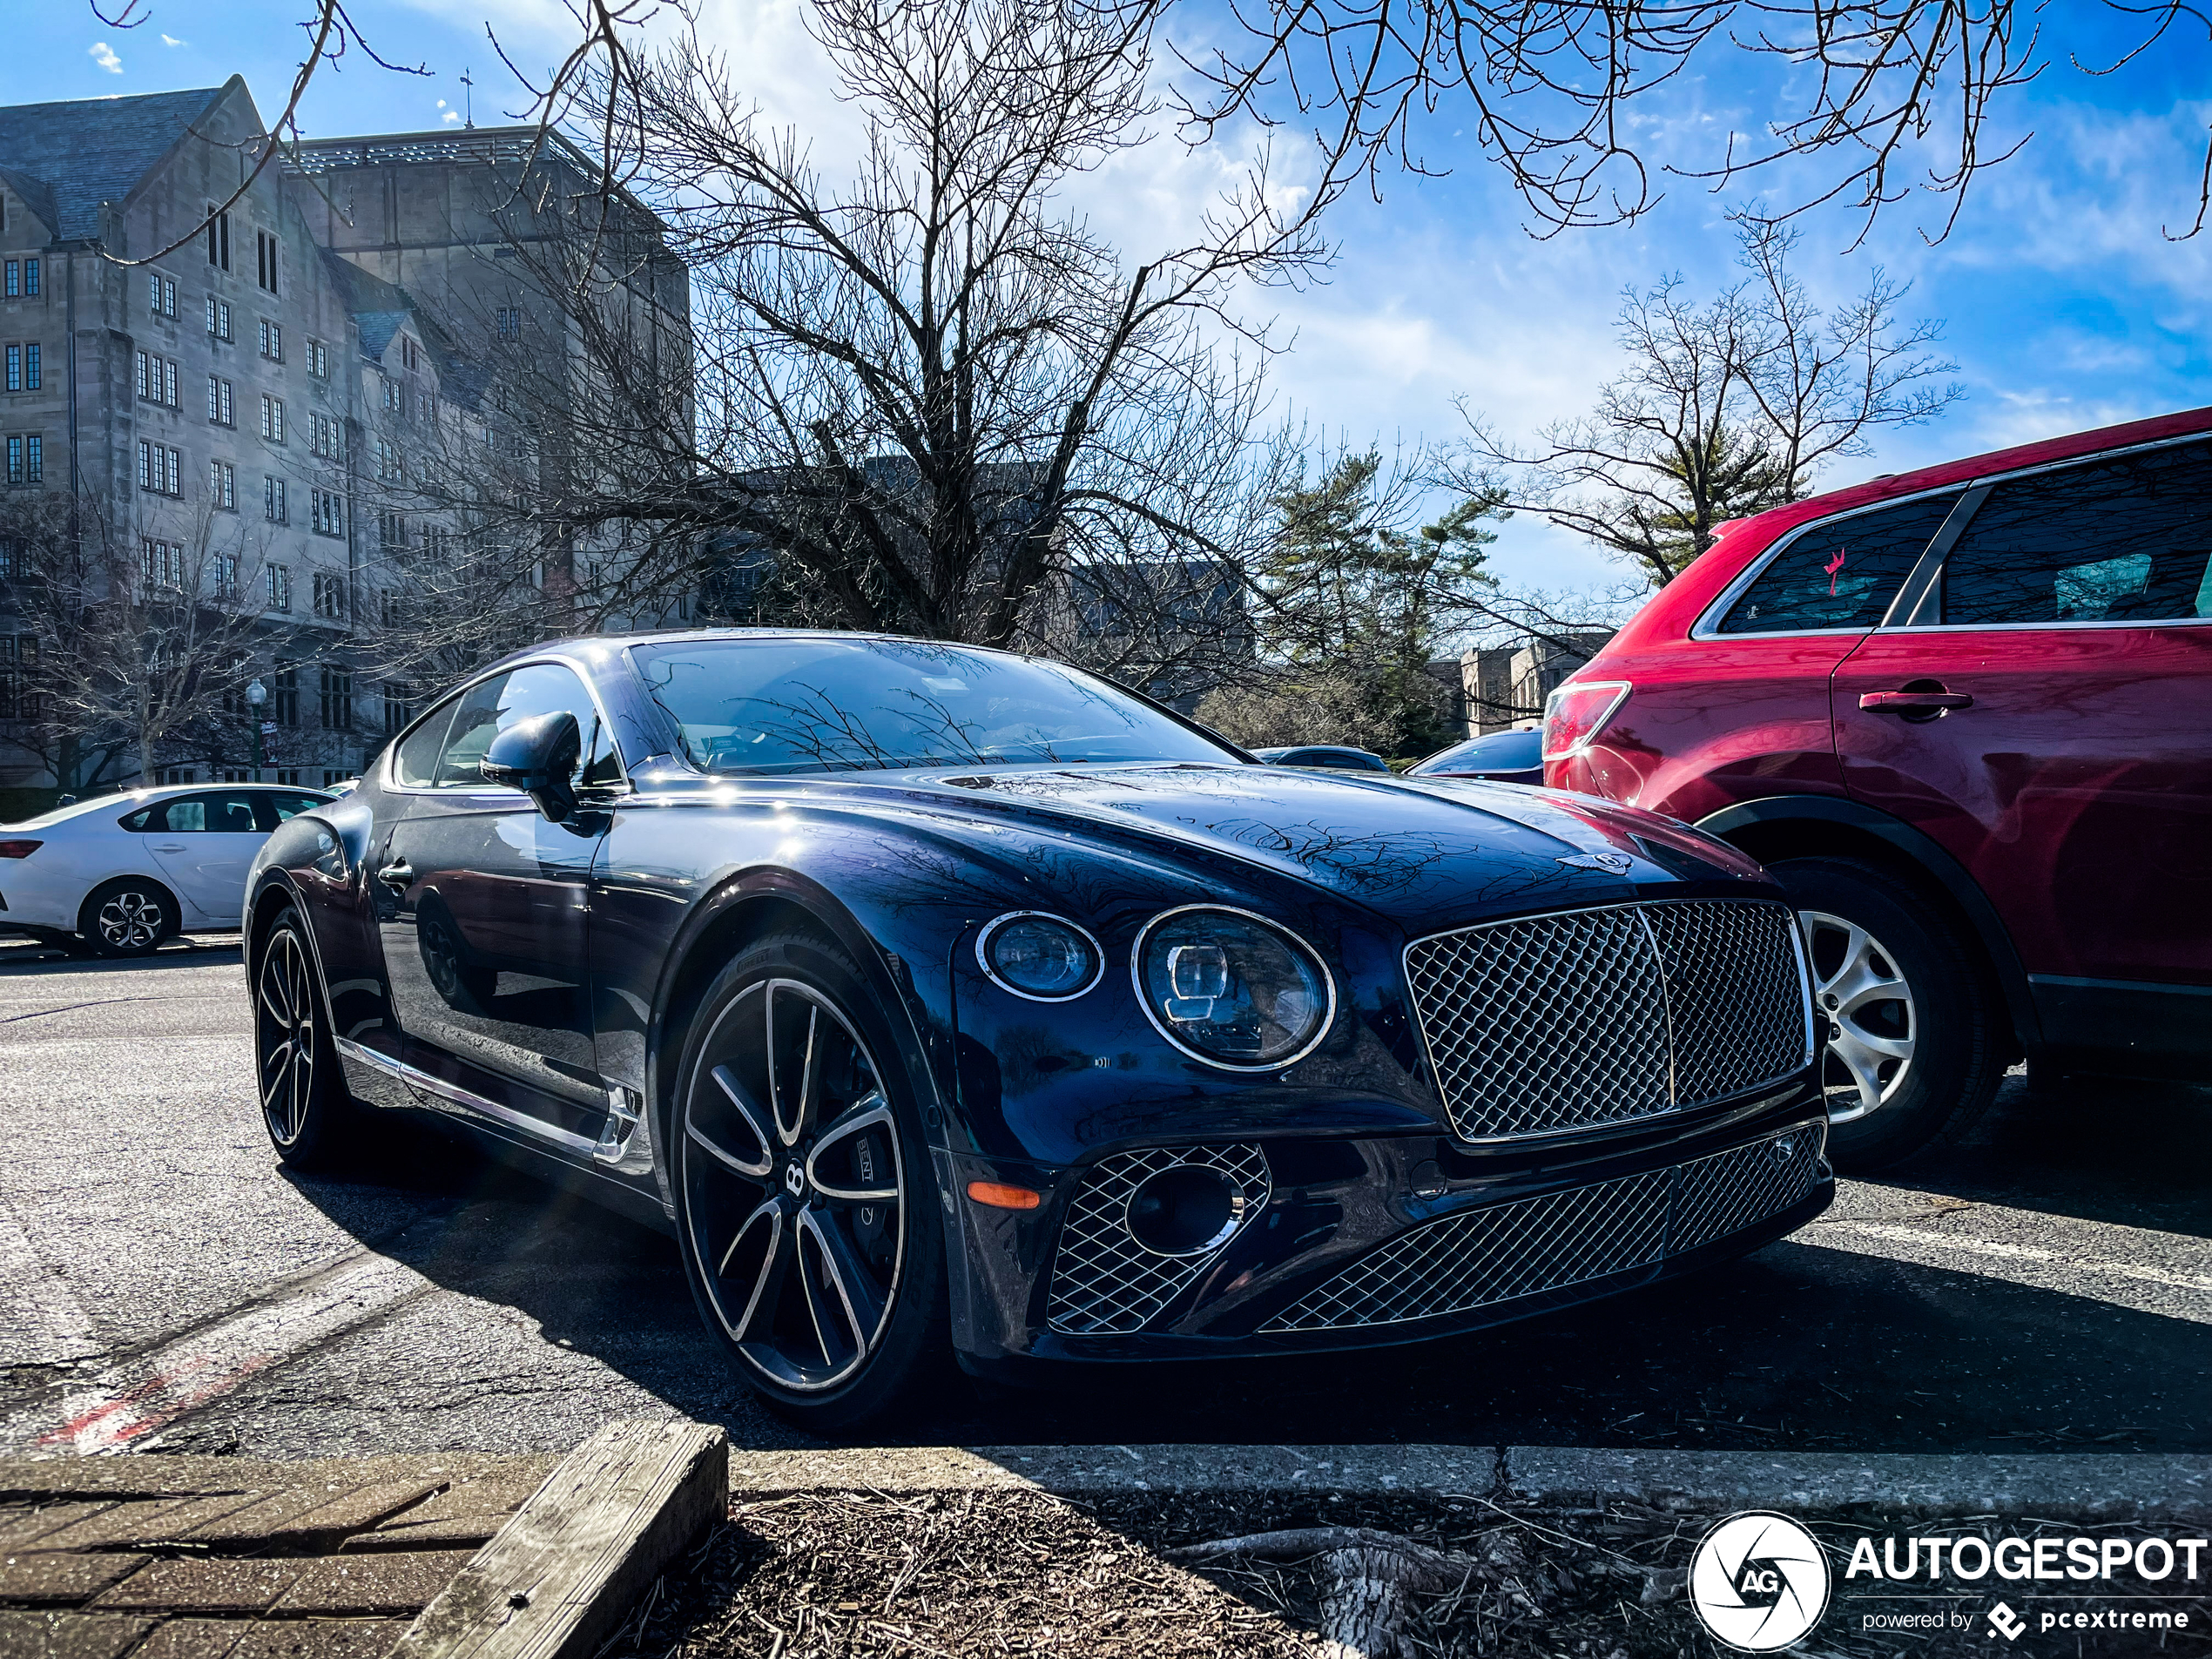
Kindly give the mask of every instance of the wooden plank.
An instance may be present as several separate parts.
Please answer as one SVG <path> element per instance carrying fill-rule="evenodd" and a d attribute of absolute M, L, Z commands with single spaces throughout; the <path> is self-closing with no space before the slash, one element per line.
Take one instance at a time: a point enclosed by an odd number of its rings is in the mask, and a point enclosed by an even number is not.
<path fill-rule="evenodd" d="M 660 1573 L 705 1529 L 728 1513 L 728 1442 L 719 1426 L 630 1420 L 608 1425 L 569 1456 L 405 1632 L 392 1659 L 587 1659 Z"/>

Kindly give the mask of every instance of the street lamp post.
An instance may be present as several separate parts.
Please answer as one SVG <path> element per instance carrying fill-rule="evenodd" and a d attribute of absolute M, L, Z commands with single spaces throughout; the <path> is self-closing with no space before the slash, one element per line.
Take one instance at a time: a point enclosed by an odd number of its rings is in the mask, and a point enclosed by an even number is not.
<path fill-rule="evenodd" d="M 253 781 L 259 783 L 263 781 L 265 727 L 261 719 L 262 710 L 267 697 L 267 691 L 257 677 L 248 684 L 245 694 L 249 705 L 253 731 Z"/>

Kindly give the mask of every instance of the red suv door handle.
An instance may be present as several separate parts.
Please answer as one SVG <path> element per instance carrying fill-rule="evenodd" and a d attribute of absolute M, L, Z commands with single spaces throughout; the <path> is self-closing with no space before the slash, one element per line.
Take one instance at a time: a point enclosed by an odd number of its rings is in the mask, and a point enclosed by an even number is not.
<path fill-rule="evenodd" d="M 1905 714 L 1967 709 L 1973 705 L 1973 698 L 1966 694 L 1918 691 L 1895 691 L 1865 693 L 1859 698 L 1858 705 L 1862 710 Z"/>

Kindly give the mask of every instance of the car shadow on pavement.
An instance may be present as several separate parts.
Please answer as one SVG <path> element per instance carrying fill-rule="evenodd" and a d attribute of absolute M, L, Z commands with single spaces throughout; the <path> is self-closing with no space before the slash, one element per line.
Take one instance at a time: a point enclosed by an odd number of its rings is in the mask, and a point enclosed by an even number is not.
<path fill-rule="evenodd" d="M 2199 1406 L 2212 1386 L 2212 1325 L 2182 1304 L 2171 1315 L 2101 1299 L 2096 1288 L 2051 1290 L 1975 1271 L 1971 1255 L 1941 1268 L 1822 1243 L 1816 1229 L 1701 1275 L 1467 1336 L 1343 1355 L 1258 1362 L 1163 1364 L 1047 1372 L 1030 1387 L 977 1392 L 955 1380 L 855 1440 L 895 1444 L 1442 1442 L 1959 1453 L 2062 1449 L 2205 1452 L 2212 1442 Z M 677 1413 L 727 1425 L 739 1446 L 809 1444 L 737 1386 L 699 1325 L 672 1242 L 660 1234 L 429 1131 L 404 1128 L 353 1181 L 292 1176 L 300 1191 L 342 1226 L 390 1216 L 389 1188 L 414 1195 L 416 1219 L 363 1241 L 451 1291 L 513 1309 L 550 1344 L 597 1363 Z"/>
<path fill-rule="evenodd" d="M 2178 1082 L 2068 1076 L 2058 1088 L 2035 1091 L 2016 1075 L 2006 1080 L 1990 1111 L 1957 1146 L 1936 1149 L 1882 1175 L 1882 1184 L 1922 1193 L 2095 1223 L 2212 1238 L 2212 1187 L 2202 1173 L 2212 1167 L 2212 1087 Z"/>
<path fill-rule="evenodd" d="M 84 951 L 22 938 L 0 941 L 0 975 L 116 975 L 140 974 L 145 971 L 201 967 L 240 961 L 240 941 L 236 935 L 185 938 L 169 941 L 150 955 L 123 958 L 103 958 Z"/>

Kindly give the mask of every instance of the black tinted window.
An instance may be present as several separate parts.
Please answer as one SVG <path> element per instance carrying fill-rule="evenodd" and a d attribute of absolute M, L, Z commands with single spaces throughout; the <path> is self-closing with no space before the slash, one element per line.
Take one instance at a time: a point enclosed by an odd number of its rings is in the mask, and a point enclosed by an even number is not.
<path fill-rule="evenodd" d="M 1948 624 L 2148 621 L 2212 616 L 2212 585 L 2207 582 L 2208 553 L 2212 553 L 2212 446 L 2199 443 L 2136 454 L 2026 477 L 1996 486 L 1944 563 L 1942 620 Z"/>
<path fill-rule="evenodd" d="M 701 640 L 634 647 L 632 656 L 648 689 L 677 725 L 685 754 L 695 765 L 711 772 L 777 773 L 882 767 L 1163 759 L 1234 762 L 1236 755 L 1105 682 L 1038 659 L 921 643 L 803 638 L 764 641 Z"/>
<path fill-rule="evenodd" d="M 1788 544 L 1750 584 L 1719 626 L 1723 633 L 1761 633 L 1846 628 L 1870 629 L 1878 624 L 1905 579 L 1959 497 L 1952 492 L 1816 524 Z"/>
<path fill-rule="evenodd" d="M 1425 761 L 1413 770 L 1420 772 L 1525 770 L 1541 765 L 1541 732 L 1507 732 L 1487 735 L 1450 748 Z"/>
<path fill-rule="evenodd" d="M 147 826 L 150 831 L 169 833 L 260 833 L 251 792 L 227 792 L 176 798 L 152 808 Z"/>
<path fill-rule="evenodd" d="M 261 799 L 273 815 L 274 822 L 280 823 L 325 803 L 321 798 L 311 795 L 277 792 L 264 795 Z"/>
<path fill-rule="evenodd" d="M 395 775 L 401 785 L 414 787 L 428 787 L 435 779 L 437 759 L 453 714 L 454 704 L 450 701 L 433 710 L 399 745 L 395 755 Z"/>

